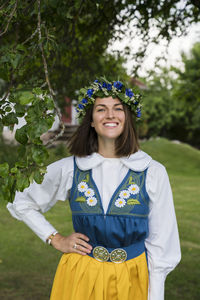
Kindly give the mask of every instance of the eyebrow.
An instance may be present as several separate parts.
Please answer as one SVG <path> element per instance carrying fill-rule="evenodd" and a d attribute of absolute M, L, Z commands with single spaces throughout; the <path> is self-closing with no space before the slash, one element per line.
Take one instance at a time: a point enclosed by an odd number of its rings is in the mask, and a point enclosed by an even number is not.
<path fill-rule="evenodd" d="M 104 104 L 99 104 L 94 107 L 102 106 L 105 107 L 107 106 Z M 119 105 L 123 106 L 123 104 L 121 103 L 118 103 L 114 104 L 114 106 L 118 106 Z"/>

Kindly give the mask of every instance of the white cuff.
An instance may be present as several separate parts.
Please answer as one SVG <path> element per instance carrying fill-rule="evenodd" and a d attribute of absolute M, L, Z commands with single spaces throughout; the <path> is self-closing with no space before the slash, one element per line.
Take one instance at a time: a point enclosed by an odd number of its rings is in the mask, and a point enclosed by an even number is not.
<path fill-rule="evenodd" d="M 149 274 L 149 285 L 148 300 L 164 300 L 164 290 L 165 280 L 166 276 L 162 273 L 152 273 L 154 274 Z"/>

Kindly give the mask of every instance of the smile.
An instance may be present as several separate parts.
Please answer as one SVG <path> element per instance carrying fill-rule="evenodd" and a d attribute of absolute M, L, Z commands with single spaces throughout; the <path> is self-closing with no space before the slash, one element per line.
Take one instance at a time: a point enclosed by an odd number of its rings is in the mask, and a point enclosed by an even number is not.
<path fill-rule="evenodd" d="M 111 127 L 112 128 L 118 126 L 118 123 L 113 123 L 115 122 L 111 123 L 104 123 L 104 126 L 107 127 Z"/>

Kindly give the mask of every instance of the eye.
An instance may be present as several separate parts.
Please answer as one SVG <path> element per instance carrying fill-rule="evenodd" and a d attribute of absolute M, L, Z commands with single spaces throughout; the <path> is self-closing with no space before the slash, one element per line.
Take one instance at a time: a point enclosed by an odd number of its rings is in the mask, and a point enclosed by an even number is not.
<path fill-rule="evenodd" d="M 105 111 L 105 109 L 103 108 L 99 108 L 95 111 L 100 112 Z"/>
<path fill-rule="evenodd" d="M 118 111 L 123 111 L 124 110 L 123 107 L 116 107 L 115 110 Z"/>

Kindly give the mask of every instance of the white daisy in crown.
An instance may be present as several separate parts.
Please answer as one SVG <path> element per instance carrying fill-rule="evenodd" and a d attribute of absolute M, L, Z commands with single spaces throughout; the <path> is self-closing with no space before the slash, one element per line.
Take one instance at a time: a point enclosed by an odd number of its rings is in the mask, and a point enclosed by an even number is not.
<path fill-rule="evenodd" d="M 126 201 L 124 199 L 120 198 L 118 198 L 115 202 L 115 206 L 119 207 L 120 208 L 125 206 L 126 205 Z"/>
<path fill-rule="evenodd" d="M 88 186 L 86 182 L 82 181 L 78 184 L 78 190 L 81 192 L 85 192 L 88 188 Z"/>
<path fill-rule="evenodd" d="M 90 198 L 86 198 L 88 199 L 86 200 L 88 205 L 91 206 L 95 206 L 97 203 L 97 199 L 94 197 L 88 197 Z"/>
<path fill-rule="evenodd" d="M 85 191 L 85 196 L 87 197 L 91 197 L 95 195 L 93 194 L 95 194 L 93 189 L 89 188 Z"/>
<path fill-rule="evenodd" d="M 130 185 L 128 189 L 131 194 L 138 194 L 140 190 L 139 186 L 137 184 L 134 184 Z"/>
<path fill-rule="evenodd" d="M 120 198 L 127 199 L 130 197 L 130 192 L 127 190 L 122 190 L 119 195 Z"/>

